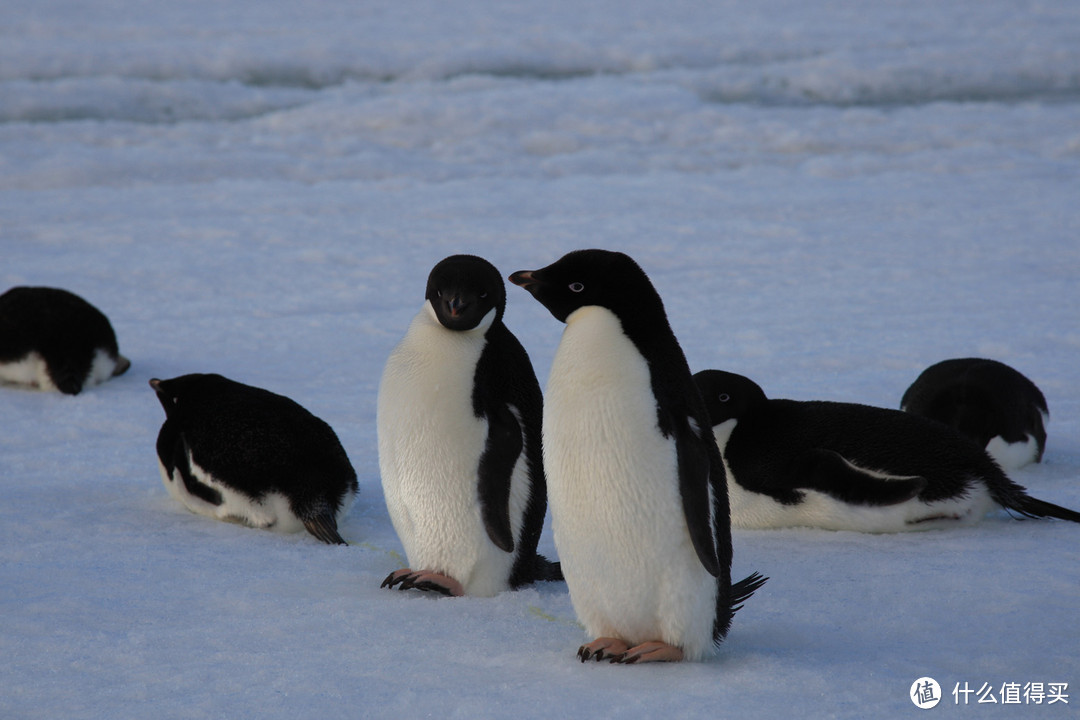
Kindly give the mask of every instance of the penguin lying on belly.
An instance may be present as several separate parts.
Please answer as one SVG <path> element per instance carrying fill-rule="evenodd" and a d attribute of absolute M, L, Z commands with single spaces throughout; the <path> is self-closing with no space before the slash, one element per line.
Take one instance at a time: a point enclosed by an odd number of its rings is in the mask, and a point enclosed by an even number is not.
<path fill-rule="evenodd" d="M 900 411 L 847 403 L 767 399 L 761 387 L 746 377 L 717 370 L 706 370 L 696 374 L 727 469 L 733 526 L 745 528 L 773 528 L 803 526 L 870 532 L 895 532 L 974 524 L 997 505 L 1025 517 L 1052 517 L 1080 523 L 1080 513 L 1029 496 L 1023 487 L 1011 481 L 983 449 L 948 425 Z"/>
<path fill-rule="evenodd" d="M 0 382 L 75 395 L 85 389 L 127 372 L 131 362 L 119 353 L 115 333 L 108 319 L 102 312 L 82 298 L 66 290 L 47 287 L 15 287 L 0 295 Z"/>
<path fill-rule="evenodd" d="M 190 374 L 167 380 L 151 379 L 150 384 L 167 414 L 156 443 L 162 480 L 171 495 L 191 511 L 210 517 L 283 532 L 296 532 L 303 529 L 327 544 L 346 544 L 337 531 L 339 518 L 346 512 L 358 489 L 356 474 L 333 429 L 291 399 L 214 374 Z"/>
<path fill-rule="evenodd" d="M 1045 426 L 1050 417 L 1045 397 L 1034 383 L 1012 367 L 994 360 L 974 358 L 959 358 L 942 361 L 924 370 L 904 394 L 901 401 L 902 410 L 951 425 L 983 447 L 1005 470 L 1016 469 L 1033 462 L 1040 462 L 1045 449 L 1046 435 Z"/>
<path fill-rule="evenodd" d="M 734 612 L 765 580 L 756 574 L 732 585 L 730 578 L 732 552 L 724 469 L 708 423 L 708 417 L 659 296 L 643 270 L 627 255 L 601 250 L 584 250 L 571 253 L 543 269 L 513 273 L 509 280 L 527 290 L 566 326 L 552 364 L 545 399 L 543 431 L 555 541 L 575 612 L 594 640 L 578 648 L 578 658 L 626 663 L 701 659 L 712 652 L 728 631 Z"/>
<path fill-rule="evenodd" d="M 506 299 L 502 277 L 492 264 L 476 256 L 454 255 L 439 262 L 429 273 L 424 303 L 385 365 L 378 393 L 377 424 L 380 472 L 388 512 L 411 566 L 389 574 L 382 587 L 412 588 L 449 595 L 489 596 L 539 580 L 561 580 L 559 567 L 536 553 L 546 511 L 547 495 L 541 447 L 542 394 L 526 351 L 502 321 Z"/>

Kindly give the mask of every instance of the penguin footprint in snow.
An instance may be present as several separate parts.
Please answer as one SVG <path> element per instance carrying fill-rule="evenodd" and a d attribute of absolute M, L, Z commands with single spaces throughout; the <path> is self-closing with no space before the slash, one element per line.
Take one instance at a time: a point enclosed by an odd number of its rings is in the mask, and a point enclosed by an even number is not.
<path fill-rule="evenodd" d="M 296 532 L 303 529 L 327 544 L 346 544 L 338 532 L 338 524 L 358 491 L 357 476 L 333 429 L 291 399 L 217 375 L 191 374 L 167 380 L 152 379 L 150 383 L 167 414 L 156 443 L 162 480 L 171 495 L 191 511 L 214 518 L 282 532 Z"/>
<path fill-rule="evenodd" d="M 102 312 L 79 296 L 65 290 L 46 287 L 15 287 L 0 295 L 0 382 L 75 395 L 87 387 L 99 384 L 126 371 L 131 361 L 119 354 L 116 337 L 110 322 Z"/>

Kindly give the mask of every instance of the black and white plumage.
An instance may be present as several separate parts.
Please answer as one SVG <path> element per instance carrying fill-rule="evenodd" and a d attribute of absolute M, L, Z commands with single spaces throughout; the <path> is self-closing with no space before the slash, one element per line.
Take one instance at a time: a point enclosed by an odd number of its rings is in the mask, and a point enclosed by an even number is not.
<path fill-rule="evenodd" d="M 0 382 L 75 395 L 85 388 L 99 384 L 126 371 L 130 366 L 130 361 L 119 353 L 115 333 L 107 317 L 98 309 L 76 294 L 59 288 L 21 286 L 12 288 L 0 296 Z"/>
<path fill-rule="evenodd" d="M 190 374 L 167 380 L 152 379 L 150 383 L 165 411 L 166 419 L 160 430 L 156 447 L 163 482 L 171 495 L 191 511 L 209 517 L 282 532 L 296 532 L 303 529 L 327 544 L 346 544 L 338 532 L 338 524 L 359 490 L 355 472 L 333 429 L 291 399 L 214 374 Z"/>
<path fill-rule="evenodd" d="M 1045 396 L 1034 383 L 1012 367 L 994 360 L 977 358 L 959 358 L 942 361 L 924 370 L 904 394 L 901 401 L 902 410 L 951 425 L 986 449 L 1004 469 L 1016 469 L 1033 462 L 1040 462 L 1044 454 L 1049 413 Z"/>
<path fill-rule="evenodd" d="M 387 576 L 383 587 L 415 588 L 450 595 L 489 596 L 539 580 L 561 579 L 557 565 L 536 554 L 548 502 L 541 447 L 542 394 L 526 351 L 503 322 L 506 298 L 502 276 L 490 262 L 472 255 L 455 255 L 438 262 L 428 275 L 424 303 L 386 362 L 379 389 L 377 420 L 380 471 L 387 508 L 410 565 Z"/>
<path fill-rule="evenodd" d="M 983 448 L 948 425 L 897 410 L 848 403 L 768 399 L 762 389 L 747 377 L 717 370 L 705 370 L 694 375 L 708 407 L 715 434 L 729 474 L 732 525 L 744 528 L 773 528 L 803 526 L 870 532 L 896 532 L 975 524 L 997 505 L 1026 517 L 1050 517 L 1080 522 L 1080 513 L 1029 496 L 1023 487 L 1010 480 Z"/>
<path fill-rule="evenodd" d="M 754 575 L 732 586 L 730 576 L 732 553 L 724 471 L 703 404 L 659 296 L 643 270 L 628 255 L 602 250 L 584 250 L 568 254 L 547 268 L 514 273 L 509 280 L 526 289 L 566 326 L 553 362 L 545 396 L 544 449 L 555 540 L 575 611 L 594 641 L 579 648 L 579 658 L 627 662 L 699 659 L 709 654 L 727 633 L 735 609 L 765 580 Z"/>

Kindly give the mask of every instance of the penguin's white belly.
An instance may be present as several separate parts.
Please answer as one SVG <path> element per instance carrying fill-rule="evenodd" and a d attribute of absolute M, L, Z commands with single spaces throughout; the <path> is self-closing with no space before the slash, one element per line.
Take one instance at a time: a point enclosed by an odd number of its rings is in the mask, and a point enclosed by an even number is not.
<path fill-rule="evenodd" d="M 20 359 L 0 364 L 0 382 L 38 389 L 50 392 L 58 392 L 57 387 L 49 374 L 47 364 L 42 356 L 37 351 L 32 351 Z M 102 383 L 110 378 L 117 364 L 104 350 L 98 349 L 95 353 L 88 373 L 82 384 L 85 389 Z"/>
<path fill-rule="evenodd" d="M 682 648 L 687 659 L 698 659 L 713 649 L 712 632 L 716 614 L 716 581 L 701 565 L 688 533 L 678 485 L 675 441 L 660 434 L 648 366 L 631 341 L 623 334 L 618 318 L 604 308 L 589 306 L 572 313 L 553 362 L 545 400 L 544 453 L 555 542 L 576 613 L 591 635 L 618 637 L 632 644 L 658 639 Z"/>
<path fill-rule="evenodd" d="M 20 386 L 37 388 L 47 391 L 57 391 L 56 387 L 48 373 L 46 363 L 39 353 L 33 351 L 18 360 L 0 363 L 0 381 Z"/>
<path fill-rule="evenodd" d="M 1018 469 L 1037 460 L 1038 456 L 1038 443 L 1032 435 L 1028 434 L 1025 441 L 1012 443 L 1007 442 L 1000 436 L 993 437 L 986 445 L 986 451 L 1002 469 L 1009 471 Z"/>
<path fill-rule="evenodd" d="M 218 492 L 223 500 L 219 506 L 188 493 L 179 469 L 174 469 L 171 477 L 159 460 L 159 468 L 164 483 L 170 495 L 186 507 L 191 512 L 224 521 L 235 522 L 256 528 L 273 530 L 284 533 L 294 533 L 305 529 L 303 522 L 294 514 L 287 498 L 279 493 L 268 493 L 260 498 L 256 499 L 239 492 L 215 479 L 212 475 L 197 465 L 189 453 L 188 460 L 192 475 L 196 480 Z M 344 499 L 337 516 L 340 520 L 352 500 L 351 494 Z"/>
<path fill-rule="evenodd" d="M 475 368 L 484 346 L 482 331 L 452 332 L 439 325 L 425 306 L 388 360 L 379 388 L 377 422 L 380 471 L 387 509 L 412 569 L 434 570 L 459 580 L 467 595 L 490 596 L 506 589 L 516 554 L 503 551 L 490 541 L 483 521 L 478 490 L 478 466 L 488 435 L 488 422 L 475 416 L 472 399 Z M 511 482 L 510 520 L 513 537 L 518 539 L 529 490 L 523 452 L 514 470 Z"/>
<path fill-rule="evenodd" d="M 944 527 L 970 525 L 979 521 L 995 506 L 984 484 L 975 481 L 966 496 L 928 503 L 915 498 L 890 506 L 871 506 L 848 504 L 820 491 L 799 489 L 803 496 L 802 502 L 791 505 L 780 503 L 770 496 L 748 490 L 738 484 L 725 459 L 732 527 L 747 529 L 772 529 L 794 527 L 813 527 L 831 530 L 843 530 L 873 533 L 888 533 L 934 529 Z"/>

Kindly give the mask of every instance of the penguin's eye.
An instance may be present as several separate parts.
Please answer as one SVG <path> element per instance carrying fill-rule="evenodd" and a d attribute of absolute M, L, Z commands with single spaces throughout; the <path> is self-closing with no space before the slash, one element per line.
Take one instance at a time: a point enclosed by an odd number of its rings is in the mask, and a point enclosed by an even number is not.
<path fill-rule="evenodd" d="M 441 299 L 442 295 L 441 289 L 436 289 L 436 297 Z"/>
<path fill-rule="evenodd" d="M 480 299 L 486 299 L 488 296 L 488 292 L 483 292 L 479 295 Z"/>
<path fill-rule="evenodd" d="M 719 393 L 718 399 L 721 403 L 725 403 L 731 401 L 731 396 L 726 393 Z"/>
<path fill-rule="evenodd" d="M 574 282 L 569 284 L 569 288 L 572 292 L 576 293 L 580 293 L 585 289 L 584 285 L 580 282 Z"/>

